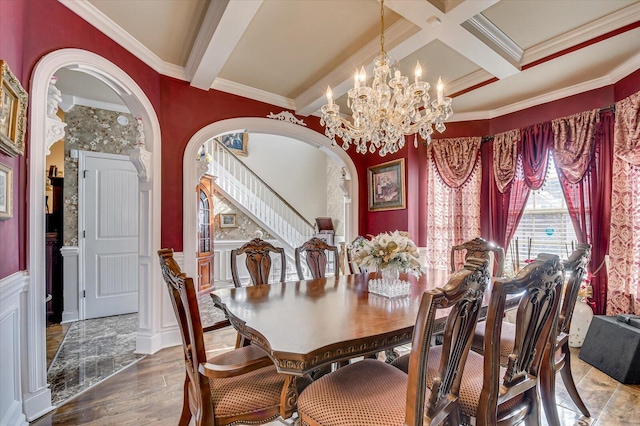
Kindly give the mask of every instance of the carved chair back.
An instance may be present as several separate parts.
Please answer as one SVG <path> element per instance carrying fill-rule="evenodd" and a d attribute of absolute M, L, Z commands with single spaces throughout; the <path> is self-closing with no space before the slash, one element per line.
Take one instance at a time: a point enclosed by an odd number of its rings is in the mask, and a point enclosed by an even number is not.
<path fill-rule="evenodd" d="M 406 418 L 405 423 L 411 425 L 421 425 L 426 414 L 432 424 L 438 424 L 457 409 L 457 398 L 459 394 L 462 373 L 471 345 L 472 338 L 482 303 L 485 289 L 489 282 L 488 260 L 469 257 L 462 269 L 454 273 L 445 287 L 425 292 L 422 299 L 414 330 L 411 355 L 409 359 Z M 446 322 L 439 369 L 437 375 L 433 380 L 429 401 L 425 401 L 430 343 L 435 316 L 437 309 L 451 309 Z"/>
<path fill-rule="evenodd" d="M 591 245 L 580 243 L 577 248 L 564 263 L 565 273 L 569 274 L 567 280 L 558 323 L 558 333 L 569 333 L 569 329 L 573 312 L 582 281 L 586 273 L 587 268 L 591 255 Z"/>
<path fill-rule="evenodd" d="M 333 256 L 335 275 L 339 276 L 339 270 L 338 263 L 339 259 L 337 247 L 327 244 L 324 240 L 314 237 L 295 249 L 295 259 L 298 276 L 301 281 L 305 279 L 302 266 L 302 258 L 304 252 L 306 263 L 313 279 L 320 278 L 324 278 L 326 273 L 327 259 L 327 251 L 332 252 Z"/>
<path fill-rule="evenodd" d="M 464 252 L 464 258 L 465 260 L 471 256 L 484 259 L 491 260 L 491 256 L 490 253 L 493 253 L 493 268 L 491 272 L 494 277 L 500 277 L 503 275 L 505 254 L 503 248 L 491 242 L 487 241 L 479 237 L 459 245 L 453 246 L 451 250 L 451 272 L 456 271 L 456 254 L 459 252 Z"/>
<path fill-rule="evenodd" d="M 198 367 L 200 363 L 206 361 L 206 355 L 202 328 L 196 294 L 192 278 L 185 275 L 173 257 L 173 249 L 160 249 L 158 254 L 163 277 L 169 291 L 171 301 L 178 323 L 181 334 L 185 359 L 186 375 L 185 391 L 189 394 L 189 407 L 193 415 L 205 419 L 213 419 L 214 415 L 212 406 L 209 382 L 207 378 L 199 374 Z"/>
<path fill-rule="evenodd" d="M 346 250 L 346 255 L 347 269 L 349 274 L 359 274 L 365 272 L 353 261 L 352 254 L 352 247 L 356 244 L 363 240 L 366 240 L 366 238 L 362 236 L 357 236 L 352 242 L 351 244 L 347 245 Z"/>
<path fill-rule="evenodd" d="M 281 272 L 280 277 L 280 282 L 286 281 L 286 261 L 284 249 L 275 247 L 271 244 L 259 238 L 255 238 L 237 249 L 231 250 L 231 270 L 233 282 L 236 287 L 241 287 L 241 282 L 238 275 L 237 260 L 237 256 L 242 255 L 246 255 L 245 263 L 250 276 L 250 285 L 257 285 L 268 284 L 272 263 L 271 252 L 280 256 L 280 268 Z"/>
<path fill-rule="evenodd" d="M 503 278 L 494 280 L 488 309 L 484 349 L 484 381 L 477 412 L 478 424 L 495 424 L 498 405 L 522 393 L 535 391 L 543 355 L 552 356 L 551 351 L 545 351 L 545 346 L 555 339 L 560 299 L 564 280 L 563 266 L 557 255 L 541 254 L 534 261 L 523 268 L 516 277 L 509 279 Z M 506 297 L 521 294 L 521 299 L 516 313 L 515 342 L 513 351 L 508 357 L 507 367 L 504 377 L 500 377 L 500 345 L 495 343 L 500 341 Z M 531 393 L 525 400 L 537 404 L 535 393 Z"/>

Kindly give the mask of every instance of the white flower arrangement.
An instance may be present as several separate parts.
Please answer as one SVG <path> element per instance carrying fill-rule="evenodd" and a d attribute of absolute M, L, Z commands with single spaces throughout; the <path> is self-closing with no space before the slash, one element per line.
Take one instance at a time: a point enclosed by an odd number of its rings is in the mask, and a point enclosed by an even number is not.
<path fill-rule="evenodd" d="M 419 256 L 418 249 L 414 242 L 410 239 L 408 233 L 396 230 L 392 232 L 382 233 L 369 240 L 362 238 L 357 239 L 351 246 L 351 251 L 353 261 L 361 267 L 366 268 L 371 271 L 392 268 L 411 273 L 418 277 L 425 271 L 419 262 Z"/>

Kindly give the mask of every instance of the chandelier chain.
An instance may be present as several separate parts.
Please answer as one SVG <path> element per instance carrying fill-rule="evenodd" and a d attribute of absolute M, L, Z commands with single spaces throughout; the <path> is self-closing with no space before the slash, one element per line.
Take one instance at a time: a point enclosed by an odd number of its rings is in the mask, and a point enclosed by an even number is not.
<path fill-rule="evenodd" d="M 380 12 L 380 20 L 381 32 L 380 37 L 381 53 L 384 53 L 384 40 L 385 42 L 384 33 L 385 28 L 384 25 L 384 0 L 381 0 L 380 5 L 381 5 Z"/>

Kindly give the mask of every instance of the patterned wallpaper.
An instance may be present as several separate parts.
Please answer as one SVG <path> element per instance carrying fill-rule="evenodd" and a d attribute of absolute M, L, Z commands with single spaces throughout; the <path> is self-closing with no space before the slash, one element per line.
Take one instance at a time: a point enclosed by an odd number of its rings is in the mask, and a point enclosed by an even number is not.
<path fill-rule="evenodd" d="M 217 191 L 214 191 L 214 205 L 215 225 L 214 240 L 236 240 L 247 241 L 254 238 L 254 233 L 259 230 L 263 233 L 262 239 L 266 240 L 275 239 L 272 235 L 262 228 L 246 215 L 240 211 L 221 194 Z M 220 228 L 218 225 L 219 213 L 235 213 L 237 216 L 237 222 L 238 226 L 235 228 Z"/>
<path fill-rule="evenodd" d="M 343 220 L 344 216 L 344 192 L 339 188 L 339 183 L 342 178 L 341 173 L 341 167 L 329 157 L 327 157 L 327 216 L 331 217 L 335 231 L 334 236 L 344 236 L 344 224 Z"/>
<path fill-rule="evenodd" d="M 135 144 L 136 134 L 136 121 L 131 114 L 122 113 L 77 105 L 67 112 L 65 116 L 67 125 L 64 143 L 65 154 L 64 187 L 64 221 L 63 238 L 65 246 L 78 246 L 78 158 L 70 158 L 70 150 L 74 149 L 78 150 L 127 155 L 131 145 Z M 125 125 L 117 123 L 117 117 L 121 115 L 127 117 L 129 122 Z"/>

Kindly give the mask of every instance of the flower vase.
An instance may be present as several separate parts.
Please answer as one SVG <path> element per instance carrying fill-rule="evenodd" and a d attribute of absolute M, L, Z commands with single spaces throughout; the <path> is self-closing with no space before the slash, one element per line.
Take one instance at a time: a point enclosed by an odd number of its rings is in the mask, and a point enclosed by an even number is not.
<path fill-rule="evenodd" d="M 381 276 L 383 283 L 387 284 L 391 284 L 399 280 L 399 278 L 400 272 L 398 268 L 392 267 L 386 267 L 388 268 L 381 269 Z"/>
<path fill-rule="evenodd" d="M 588 330 L 593 318 L 593 312 L 590 306 L 586 303 L 586 299 L 582 298 L 579 298 L 576 303 L 571 320 L 569 335 L 569 341 L 568 343 L 570 347 L 579 348 L 582 346 Z"/>

